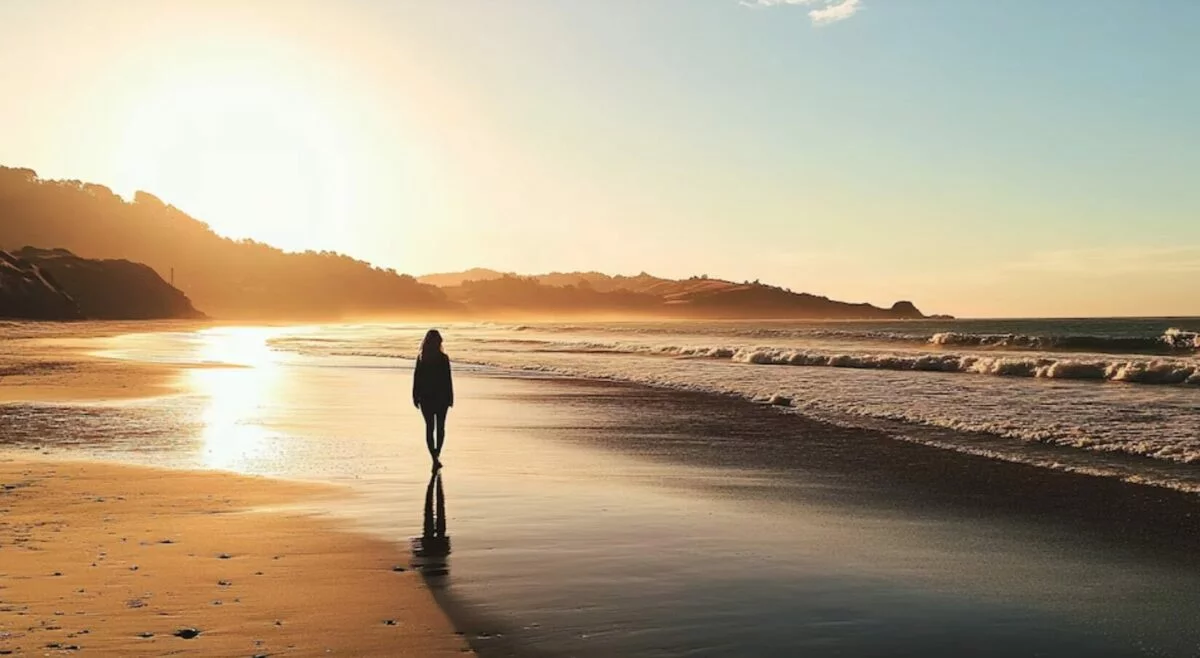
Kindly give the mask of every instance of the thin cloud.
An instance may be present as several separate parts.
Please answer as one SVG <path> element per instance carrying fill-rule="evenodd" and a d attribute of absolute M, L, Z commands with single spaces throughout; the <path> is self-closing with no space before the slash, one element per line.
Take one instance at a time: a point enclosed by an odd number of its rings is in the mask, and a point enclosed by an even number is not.
<path fill-rule="evenodd" d="M 808 16 L 814 25 L 826 25 L 848 19 L 853 16 L 862 9 L 862 0 L 741 0 L 742 5 L 752 7 L 802 6 L 813 7 L 808 12 Z"/>
<path fill-rule="evenodd" d="M 837 2 L 818 9 L 814 9 L 809 12 L 809 16 L 815 25 L 824 25 L 844 20 L 849 18 L 856 14 L 861 8 L 861 4 L 860 0 L 842 0 L 841 2 Z"/>

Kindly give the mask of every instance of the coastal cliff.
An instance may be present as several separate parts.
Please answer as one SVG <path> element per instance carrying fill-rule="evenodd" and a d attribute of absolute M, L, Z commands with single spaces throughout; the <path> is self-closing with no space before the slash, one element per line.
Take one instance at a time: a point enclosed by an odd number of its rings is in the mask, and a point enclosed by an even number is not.
<path fill-rule="evenodd" d="M 0 318 L 42 320 L 73 320 L 82 319 L 83 315 L 74 299 L 59 286 L 52 275 L 32 263 L 6 251 L 0 251 Z"/>
<path fill-rule="evenodd" d="M 41 249 L 26 246 L 13 255 L 52 277 L 74 300 L 84 318 L 104 320 L 187 319 L 204 318 L 204 314 L 197 310 L 185 294 L 165 281 L 149 266 L 124 260 L 96 260 L 80 258 L 66 249 Z"/>

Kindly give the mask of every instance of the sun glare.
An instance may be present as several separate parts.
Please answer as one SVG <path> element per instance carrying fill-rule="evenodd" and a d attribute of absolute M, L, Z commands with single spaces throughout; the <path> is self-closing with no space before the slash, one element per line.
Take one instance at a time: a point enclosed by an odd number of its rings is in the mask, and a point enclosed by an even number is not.
<path fill-rule="evenodd" d="M 236 238 L 251 237 L 288 249 L 316 248 L 336 240 L 349 210 L 352 195 L 349 188 L 351 151 L 346 133 L 353 119 L 340 111 L 334 101 L 304 77 L 283 69 L 252 68 L 216 59 L 201 67 L 183 68 L 173 78 L 148 80 L 131 91 L 131 112 L 121 134 L 117 159 L 122 181 L 135 188 L 149 190 L 203 220 L 225 235 Z"/>
<path fill-rule="evenodd" d="M 275 363 L 276 353 L 270 348 L 269 339 L 279 334 L 280 330 L 258 327 L 228 327 L 198 331 L 197 335 L 201 341 L 197 351 L 197 359 L 203 363 L 252 367 L 267 367 Z"/>
<path fill-rule="evenodd" d="M 189 374 L 194 390 L 207 399 L 200 419 L 203 426 L 200 434 L 202 462 L 208 467 L 228 470 L 247 471 L 254 460 L 268 455 L 274 435 L 264 426 L 263 417 L 274 396 L 278 395 L 280 373 L 268 341 L 277 331 L 260 328 L 223 328 L 198 332 L 201 342 L 198 355 L 201 362 L 225 364 L 236 367 L 190 369 Z"/>

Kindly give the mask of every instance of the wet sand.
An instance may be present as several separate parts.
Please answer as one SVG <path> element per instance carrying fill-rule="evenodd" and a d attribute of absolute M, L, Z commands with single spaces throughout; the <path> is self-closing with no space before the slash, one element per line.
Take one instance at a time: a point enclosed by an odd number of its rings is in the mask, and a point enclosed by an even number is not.
<path fill-rule="evenodd" d="M 455 382 L 462 404 L 452 412 L 443 479 L 454 550 L 444 574 L 422 580 L 480 655 L 679 656 L 839 655 L 844 656 L 1195 655 L 1200 639 L 1192 621 L 1200 607 L 1200 577 L 1195 556 L 1200 500 L 1196 496 L 963 455 L 898 441 L 881 433 L 833 427 L 739 400 L 603 382 L 568 380 L 459 367 Z M 404 401 L 412 364 L 400 359 L 275 357 L 248 344 L 268 337 L 212 335 L 216 352 L 241 353 L 260 365 L 222 371 L 189 370 L 184 393 L 168 399 L 107 406 L 11 407 L 0 441 L 65 456 L 75 454 L 188 469 L 202 467 L 330 481 L 354 488 L 354 498 L 322 499 L 321 508 L 392 547 L 402 546 L 421 529 L 428 470 L 417 414 Z M 69 441 L 38 429 L 73 426 Z"/>
<path fill-rule="evenodd" d="M 514 507 L 497 529 L 482 518 L 454 522 L 459 538 L 455 569 L 463 577 L 442 597 L 464 630 L 495 634 L 507 623 L 508 640 L 481 647 L 481 655 L 520 656 L 522 642 L 568 655 L 723 656 L 791 655 L 1034 656 L 1192 656 L 1200 646 L 1200 634 L 1191 622 L 1200 612 L 1200 496 L 977 457 L 899 441 L 878 433 L 834 427 L 736 399 L 582 380 L 508 378 L 501 373 L 489 383 L 463 382 L 479 412 L 456 419 L 457 440 L 448 481 L 455 509 L 472 504 L 462 490 L 489 476 L 484 466 L 523 457 L 536 483 L 507 486 Z M 553 581 L 555 590 L 529 593 L 538 579 Z M 501 415 L 500 406 L 523 408 L 523 414 Z M 487 547 L 471 554 L 472 540 Z"/>
<path fill-rule="evenodd" d="M 392 543 L 342 531 L 331 522 L 279 505 L 312 502 L 340 493 L 326 487 L 216 473 L 170 472 L 128 466 L 33 460 L 4 460 L 0 468 L 0 655 L 58 654 L 110 656 L 190 655 L 210 656 L 345 655 L 459 656 L 468 650 L 415 572 L 407 568 L 408 557 Z"/>
<path fill-rule="evenodd" d="M 0 322 L 0 403 L 29 402 L 56 402 L 145 398 L 177 391 L 181 365 L 175 365 L 116 361 L 91 354 L 100 339 L 134 331 L 184 331 L 203 326 L 196 321 L 164 321 L 155 323 L 111 322 L 49 323 L 33 322 Z"/>

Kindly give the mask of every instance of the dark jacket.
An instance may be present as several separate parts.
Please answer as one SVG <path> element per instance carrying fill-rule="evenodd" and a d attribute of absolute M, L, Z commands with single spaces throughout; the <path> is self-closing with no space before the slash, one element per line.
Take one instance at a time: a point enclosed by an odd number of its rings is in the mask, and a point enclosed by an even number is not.
<path fill-rule="evenodd" d="M 428 359 L 418 357 L 415 367 L 413 385 L 413 398 L 414 404 L 430 409 L 444 409 L 454 405 L 454 397 L 450 363 L 447 356 L 442 353 Z"/>

